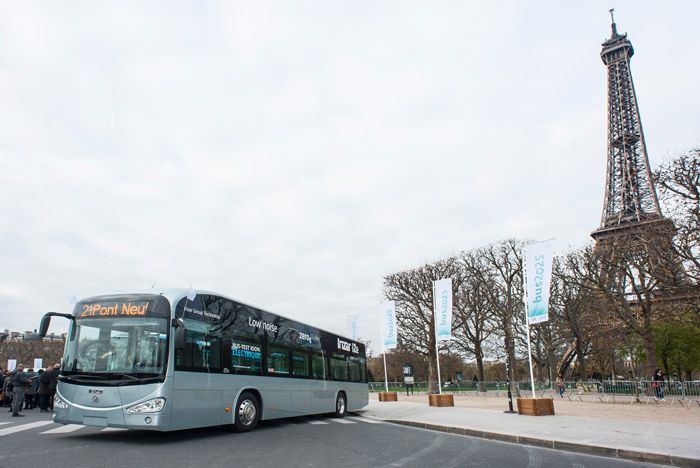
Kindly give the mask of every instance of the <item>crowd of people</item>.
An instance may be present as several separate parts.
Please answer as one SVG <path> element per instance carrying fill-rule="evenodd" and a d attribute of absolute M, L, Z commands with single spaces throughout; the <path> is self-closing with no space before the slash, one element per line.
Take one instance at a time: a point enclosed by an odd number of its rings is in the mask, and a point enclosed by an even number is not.
<path fill-rule="evenodd" d="M 13 417 L 22 417 L 21 411 L 39 408 L 41 412 L 48 412 L 53 410 L 53 399 L 55 394 L 60 365 L 56 364 L 45 369 L 39 369 L 36 373 L 33 368 L 25 371 L 24 364 L 19 364 L 13 371 L 0 369 L 0 406 L 8 407 Z"/>

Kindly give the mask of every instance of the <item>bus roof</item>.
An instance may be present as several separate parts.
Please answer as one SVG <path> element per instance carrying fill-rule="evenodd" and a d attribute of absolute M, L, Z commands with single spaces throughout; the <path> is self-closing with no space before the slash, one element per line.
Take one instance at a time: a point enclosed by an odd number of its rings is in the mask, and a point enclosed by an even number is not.
<path fill-rule="evenodd" d="M 177 304 L 180 300 L 188 295 L 190 291 L 194 292 L 198 295 L 202 294 L 207 295 L 215 295 L 261 311 L 275 315 L 288 320 L 298 322 L 304 325 L 310 326 L 318 330 L 361 344 L 361 342 L 352 339 L 342 334 L 329 331 L 308 323 L 303 322 L 297 319 L 293 319 L 282 315 L 241 301 L 224 294 L 213 291 L 190 288 L 166 287 L 168 288 L 157 288 L 140 290 L 125 292 L 116 292 L 83 298 L 79 301 L 93 300 L 107 295 L 130 294 L 144 294 L 161 295 L 168 299 L 172 305 Z"/>

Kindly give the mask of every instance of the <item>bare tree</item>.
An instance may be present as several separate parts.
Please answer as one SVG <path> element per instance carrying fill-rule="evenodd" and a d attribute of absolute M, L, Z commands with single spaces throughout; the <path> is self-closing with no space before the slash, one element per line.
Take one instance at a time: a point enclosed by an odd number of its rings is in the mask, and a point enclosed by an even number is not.
<path fill-rule="evenodd" d="M 572 256 L 566 265 L 571 272 L 570 278 L 577 278 L 579 285 L 588 289 L 592 295 L 590 300 L 599 304 L 594 310 L 598 313 L 596 323 L 609 334 L 614 329 L 627 328 L 630 332 L 639 336 L 646 354 L 646 370 L 649 375 L 657 365 L 656 351 L 652 325 L 657 320 L 662 320 L 669 310 L 663 304 L 683 286 L 678 270 L 678 264 L 670 253 L 668 232 L 647 230 L 642 233 L 633 232 L 626 236 L 612 239 L 604 243 L 598 243 L 594 248 L 588 247 L 583 249 L 577 261 Z"/>
<path fill-rule="evenodd" d="M 6 364 L 9 359 L 15 359 L 18 364 L 22 363 L 28 368 L 32 368 L 35 358 L 41 358 L 45 367 L 60 362 L 64 348 L 64 342 L 62 339 L 52 340 L 12 340 L 0 342 L 0 363 Z"/>
<path fill-rule="evenodd" d="M 571 345 L 575 351 L 579 375 L 583 380 L 588 377 L 586 357 L 591 345 L 592 337 L 597 333 L 604 333 L 611 322 L 608 316 L 601 320 L 605 313 L 598 313 L 601 305 L 586 277 L 579 276 L 589 274 L 585 267 L 586 255 L 590 254 L 587 249 L 571 251 L 563 257 L 554 258 L 553 279 L 555 293 L 552 296 L 552 316 L 557 324 L 563 327 L 562 334 L 570 340 L 566 343 Z"/>
<path fill-rule="evenodd" d="M 659 191 L 660 198 L 664 204 L 666 210 L 672 218 L 677 229 L 674 243 L 677 253 L 684 263 L 688 275 L 693 279 L 696 284 L 700 281 L 700 149 L 694 149 L 680 156 L 661 166 L 654 174 L 655 183 Z"/>
<path fill-rule="evenodd" d="M 460 288 L 462 280 L 460 269 L 454 256 L 413 269 L 404 271 L 389 275 L 384 278 L 384 295 L 387 299 L 396 301 L 396 313 L 398 325 L 398 333 L 399 345 L 417 353 L 428 357 L 428 375 L 430 391 L 437 391 L 436 354 L 436 338 L 433 305 L 433 281 L 445 278 L 453 278 L 453 293 Z M 443 345 L 443 349 L 447 349 L 447 345 Z"/>
<path fill-rule="evenodd" d="M 524 320 L 522 253 L 522 242 L 514 239 L 509 239 L 477 250 L 476 255 L 482 258 L 486 269 L 479 274 L 478 280 L 491 284 L 491 288 L 486 289 L 493 312 L 498 332 L 503 337 L 507 358 L 510 365 L 508 377 L 513 385 L 517 377 L 515 370 L 516 366 L 515 356 L 516 338 L 523 344 L 524 340 L 523 326 Z"/>
<path fill-rule="evenodd" d="M 485 378 L 484 365 L 484 359 L 486 355 L 488 339 L 495 332 L 494 315 L 494 303 L 491 299 L 497 294 L 489 289 L 494 287 L 494 281 L 484 281 L 482 279 L 490 276 L 489 268 L 484 259 L 475 251 L 469 251 L 460 253 L 459 264 L 463 271 L 464 280 L 461 287 L 456 291 L 454 307 L 455 316 L 454 321 L 454 345 L 459 349 L 475 357 L 478 377 L 482 391 Z"/>

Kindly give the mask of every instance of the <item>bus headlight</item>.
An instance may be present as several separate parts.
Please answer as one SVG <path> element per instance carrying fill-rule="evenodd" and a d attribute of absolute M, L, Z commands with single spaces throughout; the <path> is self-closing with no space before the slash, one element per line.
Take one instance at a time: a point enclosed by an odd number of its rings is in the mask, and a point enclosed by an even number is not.
<path fill-rule="evenodd" d="M 56 393 L 54 397 L 54 406 L 61 409 L 66 409 L 68 408 L 68 404 Z"/>
<path fill-rule="evenodd" d="M 165 405 L 165 398 L 155 398 L 126 408 L 126 412 L 129 414 L 155 413 L 162 411 Z"/>

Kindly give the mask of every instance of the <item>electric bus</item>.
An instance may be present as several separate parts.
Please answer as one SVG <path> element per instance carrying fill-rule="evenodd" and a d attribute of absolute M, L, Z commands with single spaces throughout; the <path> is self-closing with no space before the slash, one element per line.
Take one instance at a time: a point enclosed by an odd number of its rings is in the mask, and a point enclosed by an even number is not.
<path fill-rule="evenodd" d="M 178 289 L 156 292 L 89 297 L 77 302 L 72 314 L 49 312 L 42 318 L 39 335 L 45 336 L 53 316 L 66 317 L 70 322 L 54 403 L 54 423 L 166 431 L 227 424 L 239 432 L 250 431 L 261 420 L 327 413 L 339 418 L 368 404 L 368 392 L 365 347 L 362 343 L 247 305 L 217 293 Z"/>

